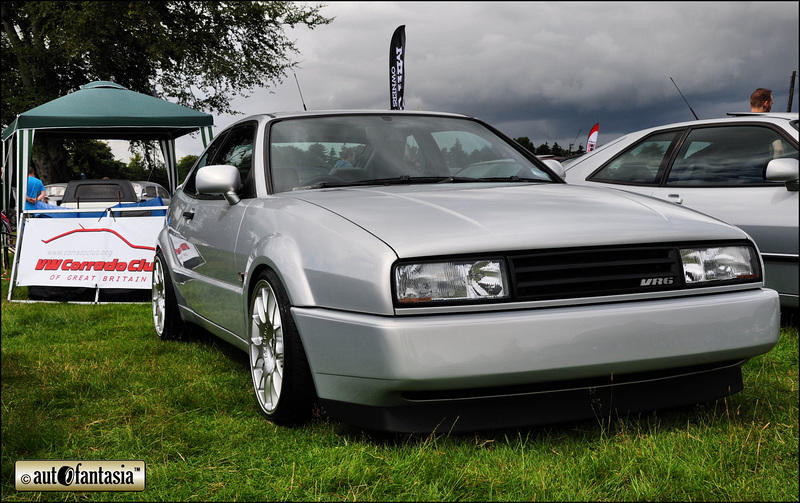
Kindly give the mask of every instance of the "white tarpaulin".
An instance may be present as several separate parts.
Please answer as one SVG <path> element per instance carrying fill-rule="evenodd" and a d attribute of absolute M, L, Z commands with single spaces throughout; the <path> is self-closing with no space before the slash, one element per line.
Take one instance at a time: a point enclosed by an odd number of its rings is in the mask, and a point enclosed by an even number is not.
<path fill-rule="evenodd" d="M 150 289 L 155 246 L 158 232 L 163 228 L 164 217 L 142 217 L 116 218 L 107 216 L 102 218 L 33 218 L 25 220 L 25 232 L 24 253 L 20 254 L 17 273 L 17 284 L 25 286 L 37 285 L 43 286 L 139 289 Z"/>

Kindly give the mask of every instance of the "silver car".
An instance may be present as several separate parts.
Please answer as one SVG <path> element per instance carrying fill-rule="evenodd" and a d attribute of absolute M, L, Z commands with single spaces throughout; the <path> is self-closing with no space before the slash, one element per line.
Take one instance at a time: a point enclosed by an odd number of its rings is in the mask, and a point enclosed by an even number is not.
<path fill-rule="evenodd" d="M 45 191 L 45 195 L 47 199 L 45 202 L 49 204 L 56 205 L 60 205 L 63 196 L 67 187 L 67 183 L 53 183 L 44 186 Z"/>
<path fill-rule="evenodd" d="M 165 206 L 169 205 L 171 198 L 169 192 L 164 187 L 157 183 L 148 181 L 134 181 L 133 184 L 134 190 L 139 201 L 148 201 L 160 196 Z"/>
<path fill-rule="evenodd" d="M 779 291 L 782 308 L 798 310 L 798 285 L 800 274 L 798 252 L 798 113 L 756 114 L 747 113 L 720 119 L 707 119 L 661 126 L 631 133 L 606 144 L 590 153 L 565 163 L 567 183 L 593 185 L 622 189 L 663 199 L 711 215 L 741 228 L 753 237 L 759 247 L 766 265 L 766 286 Z"/>
<path fill-rule="evenodd" d="M 763 286 L 761 258 L 753 242 L 742 230 L 675 205 L 636 195 L 565 184 L 541 161 L 491 126 L 462 115 L 401 111 L 259 114 L 230 125 L 204 152 L 174 195 L 156 248 L 153 273 L 153 313 L 157 334 L 164 339 L 179 337 L 198 324 L 248 354 L 257 405 L 267 418 L 279 425 L 303 424 L 319 403 L 329 416 L 367 429 L 403 432 L 462 431 L 529 425 L 672 406 L 719 398 L 742 390 L 741 364 L 773 348 L 779 337 L 778 293 Z M 471 176 L 460 169 L 487 160 L 504 165 L 503 176 Z M 356 153 L 352 163 L 334 168 L 344 148 Z M 509 176 L 506 164 L 517 163 Z"/>

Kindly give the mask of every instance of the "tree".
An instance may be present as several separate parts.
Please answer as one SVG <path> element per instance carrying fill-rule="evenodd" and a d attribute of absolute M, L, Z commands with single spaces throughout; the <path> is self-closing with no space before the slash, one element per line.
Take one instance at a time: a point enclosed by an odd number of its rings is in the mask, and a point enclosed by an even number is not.
<path fill-rule="evenodd" d="M 255 88 L 277 85 L 297 63 L 290 58 L 299 52 L 283 31 L 285 26 L 305 25 L 310 29 L 333 22 L 320 14 L 321 5 L 314 6 L 284 2 L 241 1 L 231 2 L 205 1 L 17 1 L 1 2 L 2 37 L 1 47 L 3 70 L 0 79 L 3 129 L 19 114 L 78 89 L 80 85 L 97 80 L 109 80 L 136 92 L 152 94 L 188 107 L 206 112 L 237 113 L 229 107 L 232 99 Z M 49 140 L 34 149 L 35 162 L 42 178 L 48 180 L 51 171 L 63 178 L 66 169 L 63 142 Z"/>
<path fill-rule="evenodd" d="M 463 167 L 469 164 L 468 158 L 459 139 L 457 137 L 453 145 L 449 150 L 445 157 L 446 161 L 450 167 Z"/>
<path fill-rule="evenodd" d="M 177 162 L 178 183 L 182 183 L 185 179 L 191 169 L 198 159 L 199 157 L 195 155 L 188 155 L 183 157 L 179 160 Z"/>
<path fill-rule="evenodd" d="M 535 153 L 538 155 L 549 155 L 551 154 L 551 150 L 547 142 L 543 143 L 545 144 L 542 144 L 537 148 Z"/>
<path fill-rule="evenodd" d="M 68 155 L 67 165 L 76 180 L 83 174 L 88 178 L 101 178 L 105 176 L 112 178 L 119 178 L 125 167 L 124 163 L 115 160 L 111 149 L 106 143 L 92 140 L 73 140 L 65 143 L 65 149 Z"/>
<path fill-rule="evenodd" d="M 536 153 L 536 148 L 532 142 L 528 137 L 524 136 L 523 137 L 519 137 L 514 139 L 516 141 L 522 146 L 528 150 L 532 153 Z"/>

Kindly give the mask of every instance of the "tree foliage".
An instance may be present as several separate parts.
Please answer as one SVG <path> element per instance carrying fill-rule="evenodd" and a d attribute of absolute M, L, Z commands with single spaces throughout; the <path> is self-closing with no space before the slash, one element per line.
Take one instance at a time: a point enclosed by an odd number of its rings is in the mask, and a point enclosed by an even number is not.
<path fill-rule="evenodd" d="M 25 1 L 4 1 L 0 3 L 2 68 L 0 80 L 3 129 L 19 114 L 78 89 L 81 85 L 98 80 L 112 81 L 136 92 L 156 95 L 169 101 L 206 112 L 233 113 L 231 102 L 234 97 L 247 95 L 253 88 L 277 86 L 296 64 L 292 58 L 299 52 L 283 30 L 303 24 L 310 29 L 333 22 L 320 14 L 322 6 L 282 2 L 243 1 Z M 44 142 L 43 148 L 33 150 L 41 171 L 67 167 L 61 143 Z"/>
<path fill-rule="evenodd" d="M 2 120 L 5 127 L 18 114 L 78 89 L 80 85 L 97 80 L 113 81 L 133 91 L 148 94 L 156 93 L 163 98 L 201 111 L 235 113 L 229 106 L 234 96 L 247 94 L 250 89 L 278 84 L 297 63 L 290 58 L 298 53 L 295 45 L 284 33 L 284 28 L 305 24 L 310 29 L 333 21 L 320 15 L 321 6 L 298 5 L 292 2 L 211 1 L 3 1 L 1 9 L 2 27 Z"/>
<path fill-rule="evenodd" d="M 115 160 L 110 147 L 105 143 L 92 140 L 73 140 L 66 142 L 65 146 L 69 157 L 67 164 L 74 178 L 78 178 L 83 174 L 87 179 L 107 177 L 111 178 L 119 178 L 121 173 L 125 166 L 122 162 Z"/>
<path fill-rule="evenodd" d="M 523 147 L 532 153 L 536 153 L 536 149 L 532 142 L 527 136 L 526 136 L 515 138 L 513 139 Z"/>
<path fill-rule="evenodd" d="M 178 179 L 179 183 L 183 182 L 191 169 L 198 159 L 198 156 L 194 155 L 186 155 L 177 161 L 177 167 Z"/>

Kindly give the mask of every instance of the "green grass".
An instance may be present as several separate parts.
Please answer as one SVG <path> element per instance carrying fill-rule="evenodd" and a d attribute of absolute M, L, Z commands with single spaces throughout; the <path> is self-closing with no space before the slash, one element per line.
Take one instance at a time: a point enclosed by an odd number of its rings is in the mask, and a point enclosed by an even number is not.
<path fill-rule="evenodd" d="M 260 415 L 252 391 L 246 356 L 212 337 L 184 342 L 162 342 L 154 334 L 149 305 L 87 305 L 7 303 L 7 281 L 2 281 L 2 501 L 246 501 L 250 500 L 365 501 L 611 501 L 634 500 L 798 501 L 798 333 L 796 325 L 784 327 L 778 348 L 745 364 L 745 391 L 723 400 L 679 409 L 639 414 L 622 419 L 573 422 L 544 427 L 455 435 L 377 435 L 319 416 L 309 425 L 296 429 L 276 427 Z M 17 492 L 14 487 L 14 461 L 39 459 L 136 459 L 147 463 L 145 492 Z"/>

